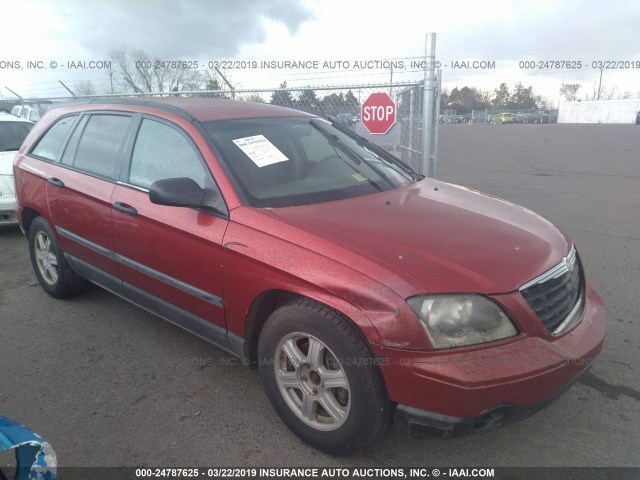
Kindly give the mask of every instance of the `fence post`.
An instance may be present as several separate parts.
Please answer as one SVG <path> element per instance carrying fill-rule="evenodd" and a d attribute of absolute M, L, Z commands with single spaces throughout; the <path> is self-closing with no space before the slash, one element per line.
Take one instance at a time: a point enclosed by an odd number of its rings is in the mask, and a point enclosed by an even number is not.
<path fill-rule="evenodd" d="M 424 74 L 424 91 L 423 114 L 422 170 L 421 173 L 427 177 L 434 177 L 433 142 L 434 125 L 433 121 L 434 105 L 434 95 L 435 54 L 435 49 L 436 37 L 435 33 L 427 33 L 426 38 L 425 46 L 426 68 Z"/>
<path fill-rule="evenodd" d="M 436 89 L 434 93 L 435 110 L 433 119 L 434 123 L 433 155 L 433 163 L 432 178 L 436 175 L 437 161 L 439 130 L 440 100 L 441 89 L 442 69 L 438 69 L 437 74 L 436 85 Z"/>

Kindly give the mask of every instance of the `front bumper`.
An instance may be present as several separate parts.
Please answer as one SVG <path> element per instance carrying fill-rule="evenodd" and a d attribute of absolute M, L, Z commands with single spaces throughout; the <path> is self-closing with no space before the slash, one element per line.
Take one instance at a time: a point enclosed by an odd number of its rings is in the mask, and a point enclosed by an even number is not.
<path fill-rule="evenodd" d="M 498 300 L 519 320 L 521 334 L 515 338 L 474 347 L 426 352 L 396 349 L 377 345 L 372 346 L 376 355 L 384 360 L 379 362 L 390 399 L 398 404 L 395 417 L 399 429 L 414 436 L 435 435 L 446 438 L 459 433 L 474 431 L 484 431 L 527 417 L 543 408 L 564 393 L 577 378 L 588 369 L 602 348 L 606 321 L 604 308 L 601 297 L 587 285 L 584 309 L 580 320 L 571 329 L 556 337 L 538 326 L 542 324 L 518 293 Z"/>
<path fill-rule="evenodd" d="M 426 411 L 403 405 L 398 405 L 394 413 L 394 422 L 398 431 L 416 438 L 438 437 L 445 439 L 472 433 L 484 432 L 528 418 L 543 409 L 566 393 L 575 382 L 585 373 L 589 370 L 590 366 L 577 375 L 554 397 L 532 405 L 518 407 L 510 404 L 497 405 L 476 418 L 460 418 Z"/>

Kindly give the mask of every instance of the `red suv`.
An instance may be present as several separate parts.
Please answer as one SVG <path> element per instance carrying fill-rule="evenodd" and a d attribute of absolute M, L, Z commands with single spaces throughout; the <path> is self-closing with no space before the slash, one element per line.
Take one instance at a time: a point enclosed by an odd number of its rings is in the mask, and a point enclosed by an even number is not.
<path fill-rule="evenodd" d="M 257 366 L 267 395 L 285 424 L 305 441 L 326 452 L 339 455 L 369 448 L 393 416 L 399 430 L 417 436 L 435 434 L 444 437 L 467 431 L 486 431 L 537 411 L 562 393 L 591 363 L 602 347 L 605 328 L 604 304 L 587 280 L 572 240 L 549 222 L 517 205 L 457 186 L 422 177 L 383 150 L 334 122 L 283 107 L 222 100 L 173 98 L 68 106 L 52 110 L 31 131 L 14 162 L 20 224 L 28 239 L 33 268 L 44 291 L 59 299 L 82 291 L 88 280 Z"/>

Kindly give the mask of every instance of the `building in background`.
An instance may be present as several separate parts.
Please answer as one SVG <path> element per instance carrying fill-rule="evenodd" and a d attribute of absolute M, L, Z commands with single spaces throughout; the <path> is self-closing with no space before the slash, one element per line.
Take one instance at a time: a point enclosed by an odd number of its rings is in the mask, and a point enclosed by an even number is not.
<path fill-rule="evenodd" d="M 634 124 L 640 112 L 640 99 L 628 99 L 626 100 L 608 100 L 586 101 L 559 102 L 559 110 L 558 123 L 596 123 L 619 124 Z"/>

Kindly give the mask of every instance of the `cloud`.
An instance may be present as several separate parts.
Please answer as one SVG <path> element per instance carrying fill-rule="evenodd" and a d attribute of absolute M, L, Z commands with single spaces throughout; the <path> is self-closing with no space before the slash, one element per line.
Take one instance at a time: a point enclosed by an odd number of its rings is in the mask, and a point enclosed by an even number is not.
<path fill-rule="evenodd" d="M 187 0 L 163 0 L 151 1 L 113 0 L 106 2 L 88 2 L 84 0 L 72 0 L 62 3 L 51 4 L 51 8 L 65 21 L 58 29 L 58 33 L 87 51 L 97 55 L 122 47 L 144 51 L 152 57 L 159 57 L 166 60 L 196 59 L 204 57 L 213 60 L 221 58 L 233 58 L 244 45 L 263 42 L 266 38 L 265 21 L 271 21 L 284 24 L 291 34 L 295 34 L 303 23 L 312 20 L 314 15 L 311 9 L 303 3 L 295 0 L 279 0 L 261 1 L 257 0 L 192 2 Z"/>
<path fill-rule="evenodd" d="M 527 1 L 512 4 L 510 10 L 500 15 L 500 11 L 495 12 L 495 21 L 476 22 L 463 29 L 444 32 L 443 38 L 447 53 L 455 58 L 478 58 L 515 61 L 531 59 L 540 60 L 580 60 L 584 62 L 595 60 L 626 60 L 637 59 L 640 34 L 636 20 L 640 17 L 640 2 L 625 0 L 611 0 L 605 5 L 599 0 L 588 0 L 581 2 L 552 2 Z"/>

